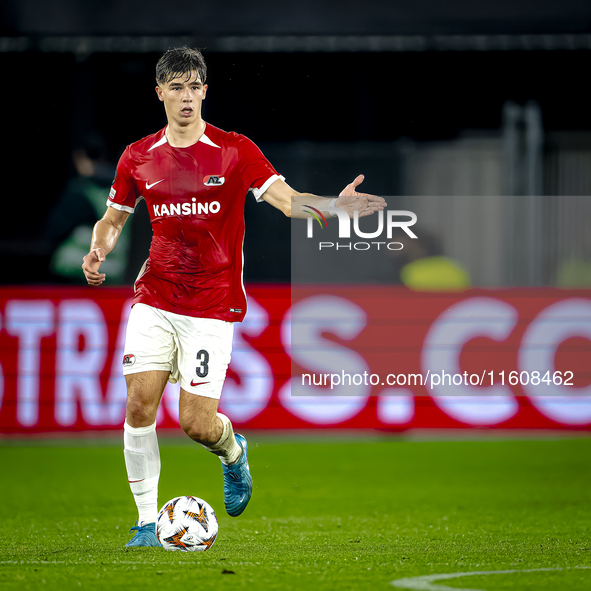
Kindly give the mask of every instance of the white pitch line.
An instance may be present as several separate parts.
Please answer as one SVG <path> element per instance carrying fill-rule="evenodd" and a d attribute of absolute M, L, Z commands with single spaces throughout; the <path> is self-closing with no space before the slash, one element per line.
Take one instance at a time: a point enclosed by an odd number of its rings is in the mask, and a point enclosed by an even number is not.
<path fill-rule="evenodd" d="M 394 587 L 416 591 L 483 591 L 481 590 L 461 588 L 454 588 L 442 585 L 433 585 L 432 582 L 460 577 L 481 575 L 505 574 L 547 571 L 556 571 L 569 570 L 570 568 L 581 569 L 591 569 L 591 567 L 583 566 L 577 566 L 573 567 L 565 567 L 526 569 L 498 570 L 499 571 L 479 571 L 451 573 L 427 575 L 398 579 L 390 582 Z"/>

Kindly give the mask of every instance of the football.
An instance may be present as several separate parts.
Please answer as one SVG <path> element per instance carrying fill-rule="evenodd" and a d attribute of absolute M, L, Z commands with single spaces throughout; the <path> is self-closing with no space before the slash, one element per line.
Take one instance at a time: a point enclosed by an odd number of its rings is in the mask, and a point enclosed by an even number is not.
<path fill-rule="evenodd" d="M 207 551 L 214 543 L 218 533 L 218 522 L 214 510 L 205 500 L 192 496 L 179 496 L 165 503 L 159 513 L 156 528 L 158 538 L 164 549 L 176 551 Z"/>

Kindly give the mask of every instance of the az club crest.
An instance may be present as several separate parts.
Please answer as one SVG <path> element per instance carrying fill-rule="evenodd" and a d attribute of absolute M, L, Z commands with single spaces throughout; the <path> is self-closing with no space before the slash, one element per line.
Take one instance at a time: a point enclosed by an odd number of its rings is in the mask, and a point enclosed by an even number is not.
<path fill-rule="evenodd" d="M 214 175 L 208 175 L 203 178 L 204 185 L 209 186 L 219 186 L 223 185 L 225 181 L 225 177 L 224 176 Z"/>
<path fill-rule="evenodd" d="M 123 358 L 123 366 L 126 367 L 130 366 L 134 364 L 136 360 L 135 355 L 131 354 L 125 354 Z"/>

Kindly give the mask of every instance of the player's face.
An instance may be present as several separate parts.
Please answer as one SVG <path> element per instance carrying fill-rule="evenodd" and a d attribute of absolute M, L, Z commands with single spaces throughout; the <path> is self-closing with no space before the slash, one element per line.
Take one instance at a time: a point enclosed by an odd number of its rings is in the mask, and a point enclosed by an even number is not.
<path fill-rule="evenodd" d="M 201 109 L 201 103 L 205 97 L 207 89 L 207 85 L 203 84 L 197 72 L 191 72 L 189 78 L 185 75 L 173 79 L 168 83 L 155 87 L 159 98 L 164 104 L 168 120 L 172 120 L 181 125 L 188 125 L 200 119 Z"/>

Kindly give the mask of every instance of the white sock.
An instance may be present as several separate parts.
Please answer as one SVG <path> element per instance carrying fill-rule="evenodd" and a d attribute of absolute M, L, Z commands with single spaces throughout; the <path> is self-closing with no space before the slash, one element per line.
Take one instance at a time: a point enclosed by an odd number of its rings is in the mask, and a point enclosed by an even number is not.
<path fill-rule="evenodd" d="M 124 422 L 124 453 L 129 483 L 139 512 L 138 523 L 140 525 L 156 521 L 158 513 L 158 483 L 160 472 L 160 459 L 156 427 L 156 423 L 147 427 L 134 428 Z"/>
<path fill-rule="evenodd" d="M 221 437 L 216 443 L 204 447 L 213 453 L 219 456 L 222 463 L 229 465 L 233 464 L 240 459 L 242 452 L 242 448 L 236 441 L 230 419 L 226 416 L 220 413 L 216 413 L 218 418 L 222 421 L 223 429 Z"/>

